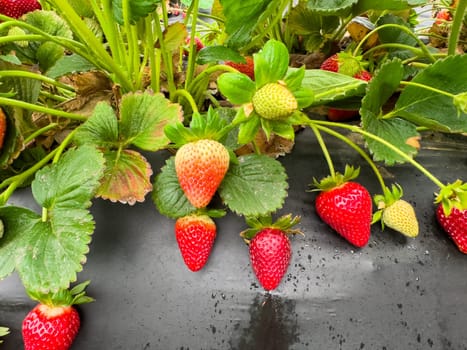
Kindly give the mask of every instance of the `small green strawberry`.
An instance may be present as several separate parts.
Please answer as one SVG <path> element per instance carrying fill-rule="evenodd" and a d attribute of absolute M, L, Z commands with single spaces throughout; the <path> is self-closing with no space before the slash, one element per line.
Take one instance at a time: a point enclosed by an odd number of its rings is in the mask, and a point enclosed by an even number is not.
<path fill-rule="evenodd" d="M 333 176 L 326 177 L 320 181 L 314 180 L 314 185 L 320 192 L 316 199 L 315 204 L 316 212 L 320 218 L 350 243 L 357 247 L 363 247 L 368 243 L 370 236 L 370 230 L 372 218 L 372 200 L 367 188 L 356 182 L 350 181 L 358 176 L 359 170 L 347 165 L 344 174 L 337 173 Z"/>
<path fill-rule="evenodd" d="M 208 259 L 216 237 L 216 226 L 213 220 L 207 215 L 191 214 L 177 219 L 175 226 L 175 235 L 181 254 L 186 265 L 191 271 L 198 271 L 204 267 Z"/>
<path fill-rule="evenodd" d="M 268 83 L 255 92 L 252 101 L 253 106 L 258 115 L 265 119 L 274 120 L 281 120 L 290 116 L 298 108 L 298 104 L 297 100 L 290 90 L 285 85 L 280 82 L 275 83 Z"/>
<path fill-rule="evenodd" d="M 383 195 L 377 195 L 373 198 L 379 210 L 373 215 L 373 223 L 377 221 L 381 220 L 382 227 L 387 226 L 394 230 L 399 232 L 408 237 L 413 238 L 417 236 L 419 232 L 419 226 L 415 211 L 412 205 L 401 198 L 403 195 L 403 189 L 398 185 L 393 185 L 391 190 L 386 187 Z"/>
<path fill-rule="evenodd" d="M 436 209 L 436 218 L 440 225 L 453 241 L 457 247 L 462 253 L 467 254 L 467 183 L 463 183 L 460 179 L 448 185 L 441 189 L 434 202 L 439 204 Z"/>
<path fill-rule="evenodd" d="M 89 283 L 88 281 L 75 286 L 72 290 L 62 290 L 56 293 L 46 294 L 28 292 L 31 297 L 39 302 L 25 317 L 22 324 L 22 333 L 25 350 L 69 350 L 80 328 L 80 317 L 77 311 L 73 305 L 87 303 L 94 300 L 86 296 L 84 290 Z"/>
<path fill-rule="evenodd" d="M 175 156 L 175 169 L 180 185 L 186 196 L 192 205 L 197 208 L 203 208 L 208 205 L 217 190 L 229 168 L 230 156 L 228 151 L 223 144 L 217 141 L 208 139 L 203 139 L 191 142 L 185 144 L 179 148 Z"/>
<path fill-rule="evenodd" d="M 247 218 L 247 222 L 251 227 L 240 234 L 249 245 L 250 260 L 252 268 L 258 280 L 265 290 L 269 291 L 277 288 L 286 272 L 290 263 L 291 255 L 291 246 L 288 235 L 292 233 L 298 233 L 299 231 L 290 229 L 301 220 L 299 217 L 292 218 L 291 214 L 280 217 L 274 224 L 270 217 L 262 218 Z"/>

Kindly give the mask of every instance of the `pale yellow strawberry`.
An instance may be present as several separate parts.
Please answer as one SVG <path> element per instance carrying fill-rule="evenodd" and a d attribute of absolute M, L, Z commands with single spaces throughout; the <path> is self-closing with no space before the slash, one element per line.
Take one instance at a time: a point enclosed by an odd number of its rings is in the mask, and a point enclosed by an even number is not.
<path fill-rule="evenodd" d="M 271 120 L 280 120 L 289 117 L 298 108 L 298 104 L 296 98 L 288 88 L 282 84 L 278 83 L 268 83 L 259 89 L 254 95 L 252 99 L 253 106 L 256 112 L 263 118 Z"/>
<path fill-rule="evenodd" d="M 419 227 L 415 212 L 411 204 L 404 200 L 399 199 L 384 209 L 382 215 L 382 220 L 385 225 L 407 236 L 412 238 L 417 236 L 419 232 Z"/>

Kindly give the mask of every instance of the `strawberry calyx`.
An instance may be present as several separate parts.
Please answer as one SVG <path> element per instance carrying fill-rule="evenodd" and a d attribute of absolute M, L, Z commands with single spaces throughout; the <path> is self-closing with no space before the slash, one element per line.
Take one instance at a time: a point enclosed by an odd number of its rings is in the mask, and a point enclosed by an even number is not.
<path fill-rule="evenodd" d="M 251 241 L 258 233 L 267 228 L 277 229 L 282 231 L 285 235 L 298 234 L 304 234 L 298 229 L 292 228 L 299 223 L 302 217 L 298 216 L 292 216 L 292 214 L 287 214 L 278 218 L 274 223 L 271 215 L 256 217 L 249 216 L 245 218 L 247 224 L 249 228 L 241 232 L 240 236 L 244 239 L 245 243 L 250 244 Z"/>
<path fill-rule="evenodd" d="M 319 181 L 315 178 L 313 178 L 313 187 L 316 188 L 310 191 L 329 191 L 333 189 L 341 186 L 347 182 L 354 179 L 358 177 L 360 172 L 360 168 L 355 168 L 349 164 L 345 166 L 344 174 L 337 172 L 335 174 L 327 176 L 323 178 Z"/>
<path fill-rule="evenodd" d="M 446 185 L 442 188 L 438 194 L 436 194 L 435 203 L 437 204 L 441 203 L 445 216 L 448 217 L 454 207 L 460 210 L 467 210 L 467 183 L 463 183 L 463 181 L 459 179 L 454 182 Z"/>
<path fill-rule="evenodd" d="M 166 125 L 164 132 L 167 137 L 173 142 L 176 147 L 180 147 L 187 143 L 205 139 L 209 139 L 221 142 L 222 143 L 227 135 L 227 134 L 232 128 L 225 119 L 222 119 L 214 109 L 210 107 L 206 114 L 194 113 L 188 127 L 187 127 L 181 122 Z"/>
<path fill-rule="evenodd" d="M 89 303 L 94 301 L 94 299 L 86 295 L 85 290 L 88 285 L 89 285 L 90 281 L 86 281 L 75 286 L 71 289 L 62 289 L 55 292 L 44 293 L 42 292 L 27 290 L 27 293 L 31 299 L 35 300 L 44 305 L 46 305 L 52 308 L 55 307 L 63 307 L 82 304 Z"/>
<path fill-rule="evenodd" d="M 373 216 L 372 223 L 373 224 L 379 221 L 381 221 L 382 228 L 384 229 L 384 223 L 381 219 L 383 211 L 390 206 L 400 199 L 401 199 L 403 195 L 403 191 L 402 187 L 398 184 L 394 184 L 390 187 L 385 187 L 382 194 L 378 194 L 373 197 L 374 202 L 378 210 L 374 212 Z"/>

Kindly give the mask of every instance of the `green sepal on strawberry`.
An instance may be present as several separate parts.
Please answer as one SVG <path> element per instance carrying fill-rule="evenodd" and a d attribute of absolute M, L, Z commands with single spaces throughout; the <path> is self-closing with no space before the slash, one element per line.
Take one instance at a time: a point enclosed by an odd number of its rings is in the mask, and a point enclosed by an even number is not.
<path fill-rule="evenodd" d="M 467 183 L 463 183 L 460 179 L 452 183 L 444 186 L 436 197 L 435 202 L 437 204 L 436 213 L 436 218 L 440 225 L 453 241 L 458 248 L 462 253 L 467 254 Z"/>
<path fill-rule="evenodd" d="M 9 334 L 10 333 L 9 328 L 0 326 L 0 345 L 1 343 L 2 345 L 3 341 L 1 338 L 2 337 L 3 337 Z"/>
<path fill-rule="evenodd" d="M 89 280 L 77 285 L 70 290 L 61 290 L 57 292 L 47 294 L 28 291 L 29 296 L 34 300 L 39 302 L 25 317 L 22 324 L 22 333 L 25 350 L 37 350 L 41 349 L 54 350 L 68 350 L 71 346 L 79 331 L 81 323 L 79 313 L 73 305 L 88 303 L 95 300 L 85 295 L 85 288 L 89 285 Z"/>
<path fill-rule="evenodd" d="M 383 194 L 374 195 L 374 201 L 378 209 L 373 215 L 373 223 L 380 221 L 383 229 L 387 226 L 394 230 L 399 232 L 408 237 L 413 238 L 417 236 L 419 232 L 419 226 L 415 211 L 412 205 L 406 201 L 402 199 L 403 193 L 403 189 L 398 185 L 393 185 L 390 190 L 387 186 L 384 190 Z"/>
<path fill-rule="evenodd" d="M 231 159 L 236 160 L 233 152 L 225 147 L 222 142 L 225 138 L 228 132 L 232 129 L 230 124 L 228 125 L 226 121 L 220 118 L 214 110 L 210 109 L 206 115 L 195 113 L 192 118 L 189 127 L 185 127 L 181 122 L 174 124 L 167 125 L 164 130 L 167 137 L 174 143 L 174 147 L 178 147 L 175 157 L 175 169 L 180 186 L 190 203 L 196 208 L 203 208 L 208 205 L 219 187 L 228 170 Z"/>
<path fill-rule="evenodd" d="M 328 176 L 319 181 L 314 178 L 313 185 L 316 189 L 312 191 L 321 191 L 316 198 L 315 202 L 315 206 L 318 216 L 334 230 L 354 246 L 359 247 L 363 247 L 368 243 L 371 231 L 372 213 L 372 199 L 370 194 L 366 188 L 360 184 L 351 180 L 355 179 L 359 174 L 359 168 L 355 169 L 351 166 L 346 166 L 344 174 L 336 172 L 334 176 Z"/>
<path fill-rule="evenodd" d="M 290 241 L 288 237 L 291 234 L 301 233 L 292 227 L 300 222 L 300 217 L 289 214 L 280 217 L 277 221 L 273 222 L 270 216 L 258 218 L 254 217 L 246 218 L 246 222 L 250 227 L 242 232 L 241 236 L 249 246 L 250 262 L 258 281 L 265 290 L 270 291 L 277 288 L 286 272 L 290 263 L 292 253 Z"/>

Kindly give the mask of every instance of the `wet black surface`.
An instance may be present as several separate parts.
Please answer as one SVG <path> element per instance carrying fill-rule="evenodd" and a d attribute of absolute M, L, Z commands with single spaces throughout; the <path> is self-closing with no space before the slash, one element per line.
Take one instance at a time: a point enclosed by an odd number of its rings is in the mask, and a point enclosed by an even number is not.
<path fill-rule="evenodd" d="M 415 239 L 408 239 L 390 230 L 382 231 L 374 225 L 368 246 L 362 249 L 353 248 L 317 218 L 312 204 L 315 194 L 306 191 L 313 178 L 327 175 L 325 163 L 316 141 L 308 130 L 297 135 L 297 144 L 292 154 L 281 159 L 289 174 L 290 191 L 283 212 L 302 216 L 300 227 L 305 235 L 292 238 L 293 257 L 288 273 L 277 290 L 268 295 L 259 287 L 249 265 L 248 250 L 238 235 L 245 227 L 243 220 L 231 214 L 218 220 L 218 237 L 208 264 L 198 273 L 191 272 L 183 265 L 173 233 L 173 221 L 158 214 L 150 199 L 133 207 L 96 200 L 92 208 L 96 221 L 96 229 L 87 262 L 79 276 L 80 281 L 92 280 L 87 292 L 97 300 L 93 303 L 81 306 L 82 327 L 72 349 L 99 350 L 135 349 L 190 350 L 206 349 L 271 350 L 302 349 L 380 349 L 395 350 L 418 349 L 467 349 L 467 256 L 460 253 L 435 222 L 432 200 L 436 186 L 411 166 L 403 165 L 383 169 L 388 185 L 397 180 L 405 190 L 405 199 L 414 204 L 420 223 L 420 235 Z M 445 183 L 467 175 L 467 144 L 435 140 L 427 142 L 417 159 Z M 34 303 L 27 298 L 17 276 L 13 275 L 0 282 L 0 325 L 10 327 L 12 334 L 6 337 L 2 349 L 17 350 L 22 348 L 20 329 L 22 319 Z M 353 151 L 331 141 L 330 150 L 338 170 L 342 171 L 345 163 L 362 166 L 360 181 L 374 194 L 380 191 L 376 180 L 370 170 Z M 17 205 L 31 206 L 29 194 L 25 191 L 16 195 L 11 202 Z M 159 153 L 151 160 L 156 170 L 164 161 Z"/>

